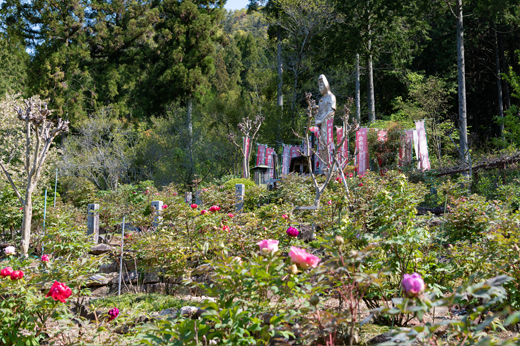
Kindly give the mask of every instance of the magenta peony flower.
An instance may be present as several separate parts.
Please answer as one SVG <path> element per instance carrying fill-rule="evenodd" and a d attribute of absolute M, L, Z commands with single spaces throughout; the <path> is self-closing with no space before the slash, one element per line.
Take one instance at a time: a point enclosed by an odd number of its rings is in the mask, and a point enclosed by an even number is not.
<path fill-rule="evenodd" d="M 363 183 L 359 183 L 358 186 L 362 187 L 363 185 Z"/>
<path fill-rule="evenodd" d="M 330 199 L 327 203 L 328 205 L 332 205 L 332 201 Z"/>
<path fill-rule="evenodd" d="M 282 217 L 283 218 L 287 220 L 289 219 L 289 216 L 287 214 L 283 214 Z"/>
<path fill-rule="evenodd" d="M 425 286 L 424 282 L 419 273 L 415 273 L 413 274 L 404 274 L 404 279 L 403 277 L 402 285 L 406 295 L 409 297 L 416 297 L 425 290 Z"/>
<path fill-rule="evenodd" d="M 119 313 L 119 312 L 118 308 L 114 308 L 110 310 L 109 310 L 108 314 L 110 317 L 109 316 L 109 321 L 111 321 L 118 317 Z"/>
<path fill-rule="evenodd" d="M 0 271 L 0 276 L 4 278 L 6 277 L 10 277 L 10 276 L 13 272 L 14 271 L 12 267 L 7 267 L 1 270 Z"/>
<path fill-rule="evenodd" d="M 56 301 L 60 301 L 64 304 L 68 298 L 72 295 L 72 291 L 65 283 L 61 283 L 56 281 L 55 282 L 50 289 L 46 296 L 47 297 L 51 297 Z"/>
<path fill-rule="evenodd" d="M 289 227 L 286 232 L 290 237 L 297 237 L 299 233 L 299 232 L 295 227 Z"/>
<path fill-rule="evenodd" d="M 216 205 L 212 206 L 211 206 L 209 210 L 211 212 L 215 212 L 220 210 L 220 207 Z"/>
<path fill-rule="evenodd" d="M 168 208 L 168 205 L 164 205 L 163 204 L 162 209 L 164 209 Z"/>
<path fill-rule="evenodd" d="M 222 229 L 224 230 L 222 231 L 226 231 L 230 232 L 230 230 L 229 226 L 225 225 L 224 225 Z"/>
<path fill-rule="evenodd" d="M 15 270 L 17 271 L 13 271 L 10 276 L 11 280 L 18 280 L 24 277 L 24 272 L 20 270 Z"/>
<path fill-rule="evenodd" d="M 203 215 L 207 213 L 207 211 L 205 210 L 201 210 L 201 215 Z"/>
<path fill-rule="evenodd" d="M 352 178 L 353 177 L 353 173 L 349 173 L 349 177 Z"/>
<path fill-rule="evenodd" d="M 175 196 L 179 193 L 176 192 L 174 192 L 173 195 Z"/>
<path fill-rule="evenodd" d="M 192 204 L 189 206 L 193 209 L 199 208 L 198 207 L 198 205 L 196 204 Z"/>
<path fill-rule="evenodd" d="M 49 262 L 49 258 L 48 255 L 44 254 L 43 256 L 42 254 L 41 261 L 44 262 Z"/>
<path fill-rule="evenodd" d="M 268 240 L 263 240 L 256 244 L 259 245 L 260 249 L 261 252 L 272 253 L 276 252 L 278 251 L 278 247 L 279 241 L 275 240 L 267 239 Z"/>
<path fill-rule="evenodd" d="M 292 246 L 289 255 L 293 263 L 299 266 L 300 268 L 305 269 L 310 268 L 308 267 L 316 268 L 318 264 L 321 260 L 318 257 L 308 253 L 305 250 Z"/>
<path fill-rule="evenodd" d="M 234 214 L 230 213 L 226 214 L 229 216 L 227 217 L 233 218 L 234 216 Z"/>

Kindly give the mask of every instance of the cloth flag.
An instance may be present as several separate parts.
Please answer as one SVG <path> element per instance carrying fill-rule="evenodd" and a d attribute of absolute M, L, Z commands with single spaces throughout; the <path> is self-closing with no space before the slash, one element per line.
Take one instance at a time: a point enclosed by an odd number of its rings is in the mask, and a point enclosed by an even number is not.
<path fill-rule="evenodd" d="M 346 161 L 348 158 L 348 137 L 344 142 L 342 146 L 340 147 L 338 155 L 338 161 L 343 165 L 342 169 L 346 166 L 347 162 Z M 336 127 L 337 143 L 339 145 L 343 139 L 344 135 L 343 127 Z"/>
<path fill-rule="evenodd" d="M 426 134 L 425 128 L 424 121 L 416 122 L 416 128 L 418 140 L 418 149 L 419 153 L 418 160 L 419 158 L 420 167 L 419 167 L 422 171 L 426 170 L 430 170 L 430 164 L 428 150 Z"/>
<path fill-rule="evenodd" d="M 264 165 L 265 163 L 266 149 L 265 145 L 260 145 L 260 144 L 258 145 L 257 158 L 256 164 L 257 166 Z"/>
<path fill-rule="evenodd" d="M 291 147 L 289 146 L 283 145 L 283 151 L 282 158 L 283 156 L 282 171 L 282 175 L 286 175 L 289 173 L 291 157 Z"/>
<path fill-rule="evenodd" d="M 267 148 L 266 151 L 267 158 L 266 159 L 266 164 L 269 168 L 269 175 L 272 180 L 274 177 L 274 163 L 273 159 L 274 149 L 272 148 Z"/>
<path fill-rule="evenodd" d="M 300 156 L 300 153 L 301 147 L 297 146 L 292 146 L 290 150 L 290 157 L 293 158 Z"/>
<path fill-rule="evenodd" d="M 412 157 L 413 135 L 413 131 L 411 130 L 406 130 L 403 137 L 402 138 L 402 144 L 399 153 L 399 165 L 402 166 L 408 164 L 412 162 Z"/>
<path fill-rule="evenodd" d="M 357 161 L 357 167 L 356 169 L 358 176 L 363 176 L 366 172 L 369 166 L 369 159 L 367 141 L 367 128 L 360 128 L 356 133 L 356 139 Z"/>

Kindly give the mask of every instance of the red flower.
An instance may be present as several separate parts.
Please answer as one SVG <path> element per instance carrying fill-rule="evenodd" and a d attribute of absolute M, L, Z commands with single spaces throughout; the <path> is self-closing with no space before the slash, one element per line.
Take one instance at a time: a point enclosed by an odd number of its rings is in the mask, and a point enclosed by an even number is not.
<path fill-rule="evenodd" d="M 358 186 L 361 186 L 359 187 L 363 186 L 363 183 L 359 183 Z"/>
<path fill-rule="evenodd" d="M 168 208 L 168 205 L 164 205 L 163 204 L 162 209 L 164 209 Z"/>
<path fill-rule="evenodd" d="M 211 212 L 215 212 L 220 210 L 220 207 L 216 205 L 212 206 L 211 206 L 209 210 Z"/>
<path fill-rule="evenodd" d="M 349 173 L 349 177 L 352 178 L 353 177 L 353 173 Z"/>
<path fill-rule="evenodd" d="M 174 192 L 173 195 L 175 196 L 179 193 L 176 192 Z"/>
<path fill-rule="evenodd" d="M 9 277 L 13 272 L 13 268 L 11 267 L 7 267 L 1 270 L 0 271 L 0 276 L 4 277 L 2 278 Z"/>
<path fill-rule="evenodd" d="M 338 177 L 334 180 L 337 182 L 341 183 L 342 182 L 342 178 L 340 177 Z"/>
<path fill-rule="evenodd" d="M 72 292 L 70 288 L 63 283 L 62 283 L 55 281 L 54 283 L 47 294 L 46 297 L 52 297 L 54 300 L 58 300 L 64 303 L 65 303 L 67 298 L 69 298 L 72 294 Z"/>
<path fill-rule="evenodd" d="M 193 209 L 199 208 L 198 207 L 198 205 L 196 204 L 192 204 L 189 206 Z"/>
<path fill-rule="evenodd" d="M 42 254 L 41 261 L 44 262 L 49 262 L 49 256 L 45 254 L 43 256 Z"/>
<path fill-rule="evenodd" d="M 118 308 L 114 308 L 110 310 L 109 311 L 108 313 L 109 317 L 109 321 L 111 321 L 115 319 L 119 314 L 119 310 Z"/>
<path fill-rule="evenodd" d="M 230 213 L 228 213 L 228 217 L 233 218 L 234 216 L 234 214 Z"/>
<path fill-rule="evenodd" d="M 20 210 L 23 210 L 23 207 L 20 207 Z"/>
<path fill-rule="evenodd" d="M 224 225 L 222 229 L 224 230 L 222 231 L 228 231 L 228 233 L 230 229 L 229 226 L 225 225 L 225 227 Z"/>
<path fill-rule="evenodd" d="M 17 270 L 18 271 L 13 271 L 10 276 L 11 280 L 17 280 L 23 278 L 24 275 L 23 271 Z"/>
<path fill-rule="evenodd" d="M 201 210 L 201 215 L 203 215 L 207 213 L 207 211 L 205 210 Z"/>
<path fill-rule="evenodd" d="M 285 214 L 283 214 L 282 217 L 283 218 L 287 220 L 289 219 L 289 216 Z"/>

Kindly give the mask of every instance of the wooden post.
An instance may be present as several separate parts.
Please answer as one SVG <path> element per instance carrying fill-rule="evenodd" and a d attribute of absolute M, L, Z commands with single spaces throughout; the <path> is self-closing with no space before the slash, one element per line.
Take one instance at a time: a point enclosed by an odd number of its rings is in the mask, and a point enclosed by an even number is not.
<path fill-rule="evenodd" d="M 245 189 L 245 185 L 243 184 L 237 184 L 235 185 L 236 193 L 235 192 L 236 200 L 236 212 L 241 212 L 243 209 L 244 205 Z"/>
<path fill-rule="evenodd" d="M 163 201 L 154 201 L 151 203 L 152 209 L 155 209 L 155 216 L 153 224 L 153 227 L 157 227 L 159 224 L 162 218 L 162 217 L 159 216 L 161 209 L 162 211 L 163 205 Z"/>
<path fill-rule="evenodd" d="M 99 204 L 88 204 L 87 230 L 87 235 L 93 234 L 93 240 L 96 245 L 98 243 L 99 235 Z"/>

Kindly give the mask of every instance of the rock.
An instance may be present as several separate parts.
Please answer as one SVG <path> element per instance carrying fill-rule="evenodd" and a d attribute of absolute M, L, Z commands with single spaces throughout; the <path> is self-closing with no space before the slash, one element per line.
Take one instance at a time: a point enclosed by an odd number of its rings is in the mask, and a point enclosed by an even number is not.
<path fill-rule="evenodd" d="M 136 284 L 139 276 L 137 271 L 131 271 L 127 273 L 123 273 L 122 280 L 122 282 Z M 110 282 L 110 284 L 115 285 L 113 284 L 118 285 L 119 283 L 119 275 L 116 275 Z"/>
<path fill-rule="evenodd" d="M 98 273 L 109 273 L 118 272 L 119 270 L 119 268 L 118 263 L 114 262 L 112 262 L 110 263 L 101 265 L 99 269 Z"/>
<path fill-rule="evenodd" d="M 193 281 L 199 283 L 208 283 L 212 282 L 212 278 L 211 274 L 203 274 L 205 275 L 201 275 L 193 277 L 192 276 Z"/>
<path fill-rule="evenodd" d="M 171 277 L 167 278 L 166 277 L 165 283 L 169 284 L 170 285 L 175 285 L 182 284 L 184 279 L 184 276 L 180 275 L 182 276 L 178 276 L 174 278 Z"/>
<path fill-rule="evenodd" d="M 118 275 L 117 273 L 113 273 L 112 275 L 106 275 L 96 274 L 92 276 L 88 279 L 87 287 L 96 287 L 105 286 L 109 284 L 114 277 Z"/>
<path fill-rule="evenodd" d="M 209 273 L 214 271 L 214 267 L 209 264 L 204 264 L 197 267 L 193 270 L 191 274 L 192 276 L 196 276 Z"/>
<path fill-rule="evenodd" d="M 145 293 L 147 288 L 143 285 L 126 285 L 122 283 L 121 288 L 121 294 L 130 293 Z M 118 284 L 112 284 L 114 285 L 110 286 L 109 294 L 117 294 L 118 292 Z"/>
<path fill-rule="evenodd" d="M 157 273 L 153 272 L 154 273 L 149 273 L 145 274 L 143 283 L 146 284 L 152 283 L 156 283 L 160 282 L 160 281 L 159 277 Z"/>
<path fill-rule="evenodd" d="M 158 293 L 162 294 L 166 293 L 166 284 L 164 283 L 153 283 L 155 284 L 151 284 L 145 285 L 147 294 L 148 293 Z"/>
<path fill-rule="evenodd" d="M 108 245 L 104 244 L 97 244 L 99 245 L 92 246 L 90 252 L 91 254 L 98 255 L 110 252 L 114 250 L 114 248 Z"/>
<path fill-rule="evenodd" d="M 299 230 L 300 232 L 297 237 L 297 238 L 302 240 L 305 241 L 311 241 L 315 239 L 314 236 L 314 231 L 312 225 L 304 224 L 300 224 L 299 226 Z"/>
<path fill-rule="evenodd" d="M 374 345 L 384 343 L 390 341 L 392 337 L 392 333 L 390 332 L 386 332 L 386 333 L 378 335 L 374 337 L 368 341 L 368 345 Z"/>
<path fill-rule="evenodd" d="M 159 312 L 158 312 L 157 316 L 165 317 L 169 317 L 171 316 L 173 317 L 177 315 L 178 314 L 178 310 L 173 308 L 167 308 L 169 309 L 165 309 Z"/>
<path fill-rule="evenodd" d="M 179 312 L 179 315 L 183 317 L 189 317 L 196 316 L 197 312 L 198 312 L 198 308 L 193 306 L 184 306 L 186 307 L 182 307 Z"/>
<path fill-rule="evenodd" d="M 91 291 L 91 295 L 94 297 L 103 297 L 108 295 L 109 291 L 109 287 L 107 286 L 101 286 Z"/>

